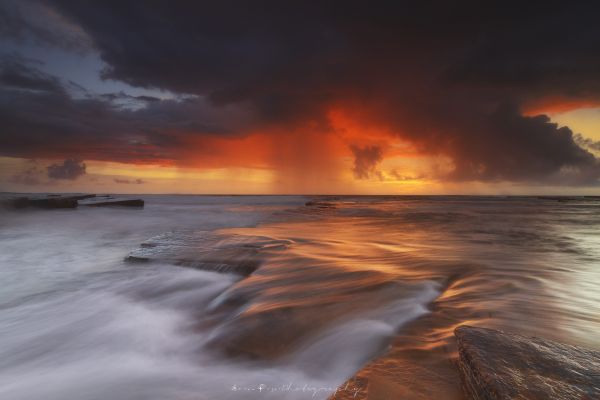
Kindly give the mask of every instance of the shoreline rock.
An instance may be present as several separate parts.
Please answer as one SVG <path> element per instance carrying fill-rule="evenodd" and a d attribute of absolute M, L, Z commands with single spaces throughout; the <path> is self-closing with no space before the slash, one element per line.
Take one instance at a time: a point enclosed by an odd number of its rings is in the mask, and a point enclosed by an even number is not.
<path fill-rule="evenodd" d="M 48 194 L 46 195 L 37 195 L 10 197 L 0 200 L 0 206 L 10 209 L 24 209 L 28 208 L 49 209 L 74 209 L 81 205 L 93 207 L 127 207 L 144 208 L 144 200 L 140 199 L 115 199 L 107 195 L 99 196 L 95 194 L 66 195 L 56 194 Z"/>
<path fill-rule="evenodd" d="M 465 326 L 458 327 L 455 331 L 459 353 L 458 366 L 465 392 L 474 400 L 507 400 L 511 399 L 530 400 L 552 399 L 559 400 L 600 399 L 600 352 L 579 347 L 555 342 L 535 337 L 527 337 L 484 328 Z"/>
<path fill-rule="evenodd" d="M 265 252 L 286 248 L 290 243 L 289 241 L 257 236 L 227 235 L 214 234 L 209 231 L 194 231 L 192 232 L 166 232 L 149 239 L 142 243 L 125 257 L 125 261 L 137 263 L 152 262 L 165 262 L 175 265 L 222 273 L 230 273 L 242 276 L 248 276 L 261 266 Z"/>
<path fill-rule="evenodd" d="M 99 201 L 81 204 L 90 207 L 136 207 L 143 208 L 145 203 L 143 199 L 128 199 L 126 200 L 119 200 Z"/>
<path fill-rule="evenodd" d="M 8 199 L 3 203 L 5 207 L 15 209 L 31 208 L 54 209 L 77 208 L 79 200 L 82 200 L 95 197 L 95 195 L 85 194 L 87 195 L 74 195 L 70 196 L 54 195 L 48 195 L 45 197 L 38 196 L 38 197 L 33 196 L 29 197 L 24 196 Z"/>

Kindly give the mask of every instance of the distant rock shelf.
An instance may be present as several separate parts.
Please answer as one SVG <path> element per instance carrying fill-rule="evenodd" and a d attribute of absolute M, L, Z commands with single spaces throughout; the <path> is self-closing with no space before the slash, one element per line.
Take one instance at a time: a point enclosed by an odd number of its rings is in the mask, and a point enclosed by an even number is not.
<path fill-rule="evenodd" d="M 544 200 L 563 202 L 571 202 L 575 201 L 594 202 L 600 201 L 600 196 L 587 195 L 583 196 L 537 196 L 537 199 Z"/>
<path fill-rule="evenodd" d="M 14 197 L 8 198 L 2 201 L 2 204 L 5 208 L 14 209 L 37 208 L 42 209 L 73 209 L 79 206 L 102 207 L 133 207 L 140 208 L 144 207 L 144 201 L 140 199 L 117 199 L 108 195 L 98 196 L 94 194 L 68 195 L 37 195 Z"/>
<path fill-rule="evenodd" d="M 600 352 L 555 342 L 535 337 L 526 337 L 494 330 L 460 325 L 455 331 L 459 353 L 458 365 L 465 392 L 474 400 L 507 400 L 511 399 L 528 400 L 550 399 L 555 400 L 569 400 L 600 399 Z"/>
<path fill-rule="evenodd" d="M 312 200 L 305 203 L 305 206 L 310 207 L 315 207 L 321 209 L 333 209 L 337 208 L 335 203 L 334 202 L 326 201 L 320 201 Z"/>
<path fill-rule="evenodd" d="M 86 203 L 82 203 L 82 205 L 93 207 L 113 207 L 117 206 L 120 207 L 144 207 L 144 201 L 140 199 L 132 199 L 130 200 L 118 200 L 98 201 Z"/>

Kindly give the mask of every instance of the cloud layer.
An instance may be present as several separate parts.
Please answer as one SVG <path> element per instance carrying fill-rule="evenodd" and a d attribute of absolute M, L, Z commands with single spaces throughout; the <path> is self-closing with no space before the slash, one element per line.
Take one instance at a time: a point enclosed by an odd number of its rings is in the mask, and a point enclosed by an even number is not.
<path fill-rule="evenodd" d="M 298 2 L 263 1 L 255 3 L 225 1 L 211 4 L 188 2 L 168 3 L 163 1 L 79 2 L 57 0 L 43 3 L 79 32 L 106 64 L 102 76 L 138 87 L 165 89 L 179 96 L 168 100 L 117 93 L 90 94 L 74 98 L 65 80 L 45 74 L 33 63 L 13 55 L 5 56 L 0 68 L 0 117 L 5 128 L 0 135 L 0 147 L 2 154 L 24 157 L 73 157 L 134 162 L 182 163 L 191 142 L 197 144 L 198 158 L 207 153 L 205 138 L 239 138 L 259 131 L 278 136 L 294 130 L 323 136 L 339 134 L 328 116 L 332 109 L 342 109 L 363 126 L 375 126 L 411 144 L 422 154 L 449 157 L 454 167 L 437 178 L 451 180 L 551 182 L 565 184 L 596 184 L 600 175 L 600 164 L 590 151 L 595 145 L 577 138 L 569 128 L 557 126 L 536 111 L 600 103 L 600 26 L 595 19 L 600 9 L 595 3 L 537 2 L 384 2 L 374 5 L 354 1 Z M 371 177 L 386 153 L 374 144 L 348 142 L 345 150 L 353 157 L 355 178 Z M 13 12 L 4 14 L 11 37 L 28 30 L 35 37 L 37 28 L 25 18 L 18 19 Z M 123 102 L 135 103 L 135 107 L 122 106 Z"/>

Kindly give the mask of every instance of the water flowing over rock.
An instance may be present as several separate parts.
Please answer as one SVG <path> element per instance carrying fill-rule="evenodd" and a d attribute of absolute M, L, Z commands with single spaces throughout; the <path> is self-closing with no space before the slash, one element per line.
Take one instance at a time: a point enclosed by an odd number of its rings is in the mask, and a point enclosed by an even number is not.
<path fill-rule="evenodd" d="M 126 257 L 126 261 L 135 262 L 160 261 L 200 269 L 226 273 L 234 273 L 242 275 L 249 275 L 259 267 L 262 260 L 261 253 L 270 250 L 284 248 L 291 243 L 285 240 L 281 240 L 265 237 L 234 235 L 216 235 L 206 231 L 196 231 L 194 232 L 168 232 L 149 239 L 141 244 L 139 248 L 133 251 Z"/>
<path fill-rule="evenodd" d="M 460 326 L 455 331 L 459 352 L 458 364 L 465 391 L 475 400 L 506 400 L 510 399 L 529 400 L 547 399 L 560 400 L 571 400 L 596 399 L 600 398 L 600 352 L 550 341 L 535 337 L 526 337 L 494 330 L 467 326 Z"/>

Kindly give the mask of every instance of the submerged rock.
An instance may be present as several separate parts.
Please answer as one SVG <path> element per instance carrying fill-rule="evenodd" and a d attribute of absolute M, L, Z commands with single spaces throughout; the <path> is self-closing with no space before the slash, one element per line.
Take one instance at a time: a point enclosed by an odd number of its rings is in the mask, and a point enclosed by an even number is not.
<path fill-rule="evenodd" d="M 535 337 L 526 337 L 494 330 L 460 325 L 455 331 L 459 353 L 458 364 L 465 391 L 475 400 L 496 400 L 505 399 L 536 400 L 540 399 L 567 400 L 600 399 L 600 352 L 550 341 Z"/>

